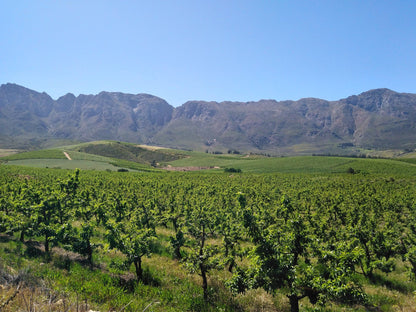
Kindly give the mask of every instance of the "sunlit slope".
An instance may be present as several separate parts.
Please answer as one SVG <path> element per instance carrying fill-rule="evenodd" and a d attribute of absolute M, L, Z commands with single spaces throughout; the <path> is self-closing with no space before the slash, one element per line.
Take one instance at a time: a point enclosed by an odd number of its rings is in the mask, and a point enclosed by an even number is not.
<path fill-rule="evenodd" d="M 416 174 L 416 166 L 412 164 L 390 159 L 368 159 L 340 157 L 310 156 L 286 157 L 232 156 L 225 156 L 192 154 L 188 157 L 176 161 L 170 162 L 171 166 L 181 167 L 196 166 L 228 168 L 232 167 L 240 169 L 244 172 L 263 173 L 273 173 L 277 172 L 288 173 L 341 173 L 351 171 L 352 168 L 355 173 L 365 174 L 369 173 L 376 174 Z"/>
<path fill-rule="evenodd" d="M 222 172 L 227 168 L 239 169 L 244 173 L 330 173 L 389 174 L 412 175 L 416 174 L 416 166 L 411 158 L 404 161 L 397 159 L 377 159 L 338 157 L 314 156 L 280 157 L 267 157 L 263 155 L 257 155 L 213 154 L 152 147 L 112 141 L 97 141 L 44 150 L 19 153 L 0 158 L 4 163 L 37 167 L 62 168 L 67 169 L 80 168 L 86 170 L 117 170 L 121 168 L 127 168 L 137 170 L 172 170 L 181 171 L 208 170 L 212 172 Z"/>
<path fill-rule="evenodd" d="M 108 141 L 95 142 L 66 146 L 52 149 L 26 152 L 16 154 L 1 158 L 2 161 L 11 164 L 39 167 L 48 167 L 72 169 L 76 164 L 80 169 L 112 170 L 117 169 L 116 167 L 142 170 L 151 168 L 151 164 L 164 159 L 176 159 L 180 156 L 173 156 L 169 157 L 165 153 L 144 149 L 131 144 Z"/>

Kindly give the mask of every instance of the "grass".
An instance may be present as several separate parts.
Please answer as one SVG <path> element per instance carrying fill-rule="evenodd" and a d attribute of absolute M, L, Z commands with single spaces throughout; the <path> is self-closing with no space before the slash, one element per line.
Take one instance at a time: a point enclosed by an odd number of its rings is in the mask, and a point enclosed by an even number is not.
<path fill-rule="evenodd" d="M 55 248 L 51 261 L 45 261 L 42 252 L 33 253 L 28 257 L 28 245 L 20 243 L 13 237 L 2 236 L 0 243 L 0 277 L 2 284 L 0 291 L 0 306 L 10 299 L 12 300 L 1 308 L 3 312 L 26 311 L 86 311 L 90 310 L 107 311 L 143 311 L 147 306 L 150 311 L 243 311 L 286 312 L 290 311 L 288 300 L 283 294 L 272 295 L 260 289 L 254 289 L 233 297 L 224 286 L 223 282 L 229 276 L 227 271 L 213 271 L 209 278 L 210 296 L 210 304 L 203 303 L 199 276 L 189 274 L 179 262 L 156 252 L 149 258 L 143 258 L 144 274 L 144 282 L 136 283 L 132 267 L 127 272 L 112 269 L 112 263 L 122 263 L 124 257 L 117 252 L 101 249 L 96 256 L 101 264 L 92 271 L 77 258 L 73 259 L 71 253 Z M 364 289 L 369 299 L 367 306 L 347 306 L 332 301 L 319 311 L 410 311 L 416 311 L 414 290 L 416 283 L 409 281 L 405 267 L 394 274 L 376 273 L 377 281 L 373 282 L 361 277 Z M 300 303 L 301 311 L 317 311 L 305 297 Z M 10 279 L 4 282 L 5 276 Z"/>
<path fill-rule="evenodd" d="M 81 152 L 73 151 L 66 150 L 66 151 L 70 157 L 74 160 L 85 160 L 103 162 L 109 162 L 113 160 L 111 158 L 102 156 L 85 153 Z"/>
<path fill-rule="evenodd" d="M 221 168 L 226 168 L 231 167 L 238 168 L 247 173 L 320 173 L 324 174 L 335 173 L 345 173 L 350 166 L 356 171 L 365 174 L 387 174 L 410 175 L 416 174 L 416 166 L 395 160 L 387 159 L 368 159 L 341 157 L 311 156 L 281 157 L 271 157 L 223 155 L 219 156 L 210 154 L 206 155 L 194 153 L 187 158 L 168 163 L 173 166 L 218 166 Z"/>
<path fill-rule="evenodd" d="M 25 311 L 36 311 L 30 307 L 36 306 L 37 311 L 86 311 L 90 309 L 104 311 L 143 311 L 148 305 L 151 311 L 233 311 L 236 304 L 230 294 L 224 302 L 218 301 L 213 305 L 204 303 L 198 278 L 188 273 L 178 261 L 173 260 L 168 257 L 155 254 L 150 258 L 144 258 L 143 264 L 145 272 L 143 282 L 137 283 L 130 267 L 130 272 L 123 273 L 111 272 L 110 263 L 115 260 L 122 261 L 122 256 L 116 252 L 103 250 L 96 256 L 100 258 L 101 267 L 91 270 L 76 259 L 72 259 L 67 252 L 55 248 L 50 261 L 45 261 L 41 251 L 28 257 L 28 247 L 12 238 L 3 236 L 3 240 L 0 244 L 0 252 L 2 256 L 0 262 L 0 279 L 7 276 L 12 276 L 9 281 L 0 288 L 0 306 L 13 296 L 16 291 L 17 287 L 21 287 L 15 297 L 1 311 L 19 311 L 23 307 L 28 307 Z M 225 289 L 216 289 L 221 283 L 214 283 L 213 294 L 220 292 L 223 299 Z"/>
<path fill-rule="evenodd" d="M 399 161 L 405 162 L 411 164 L 416 165 L 416 158 L 398 158 Z"/>
<path fill-rule="evenodd" d="M 259 155 L 246 155 L 214 154 L 186 151 L 172 150 L 152 147 L 148 149 L 132 144 L 109 141 L 98 141 L 96 142 L 84 143 L 52 149 L 19 153 L 4 157 L 0 159 L 14 165 L 70 169 L 78 168 L 86 170 L 108 170 L 115 171 L 119 168 L 127 168 L 133 170 L 146 171 L 153 170 L 149 163 L 157 163 L 161 167 L 169 165 L 173 167 L 219 167 L 221 170 L 212 170 L 212 172 L 221 172 L 226 168 L 232 168 L 241 169 L 243 173 L 306 173 L 321 174 L 344 173 L 350 168 L 361 174 L 412 175 L 416 174 L 416 160 L 412 158 L 382 159 L 371 159 L 340 157 L 316 156 L 274 157 L 267 157 Z M 64 151 L 68 153 L 73 160 L 69 162 L 64 155 Z"/>
<path fill-rule="evenodd" d="M 2 283 L 0 290 L 0 306 L 13 296 L 19 284 L 17 277 L 24 282 L 15 297 L 1 310 L 7 312 L 24 311 L 34 311 L 36 305 L 36 311 L 88 311 L 89 309 L 101 311 L 142 311 L 149 306 L 148 311 L 290 311 L 287 298 L 281 294 L 273 295 L 258 289 L 233 297 L 224 286 L 224 282 L 230 276 L 226 270 L 212 271 L 209 282 L 211 302 L 207 304 L 203 302 L 199 276 L 189 274 L 181 263 L 171 259 L 168 253 L 169 245 L 169 236 L 173 234 L 172 230 L 161 227 L 156 229 L 160 243 L 150 258 L 144 258 L 145 280 L 138 284 L 134 279 L 133 267 L 123 268 L 123 256 L 119 253 L 103 247 L 94 255 L 94 262 L 98 264 L 91 272 L 79 255 L 75 256 L 58 248 L 54 248 L 51 260 L 47 262 L 42 252 L 18 241 L 16 237 L 0 236 L 0 281 L 8 276 L 12 277 L 11 281 Z M 318 179 L 330 179 L 331 174 L 340 179 L 349 178 L 361 184 L 361 179 L 368 179 L 363 175 L 380 175 L 384 177 L 403 175 L 414 176 L 416 166 L 399 161 L 382 159 L 363 159 L 336 157 L 292 157 L 276 158 L 233 156 L 202 155 L 205 160 L 223 162 L 238 161 L 244 173 L 252 170 L 254 175 L 243 173 L 241 177 L 245 179 L 258 176 L 267 182 L 267 176 L 258 173 L 279 170 L 274 172 L 285 172 L 284 176 L 308 179 L 307 175 L 298 175 L 303 172 L 323 174 Z M 406 264 L 397 259 L 397 269 L 389 275 L 376 271 L 376 278 L 371 281 L 361 276 L 361 281 L 369 299 L 368 306 L 345 306 L 334 301 L 320 311 L 415 311 L 415 299 L 416 282 L 409 280 Z M 317 311 L 306 298 L 301 300 L 301 311 Z M 76 159 L 72 161 L 59 159 L 52 161 L 95 163 L 99 161 Z M 346 176 L 346 170 L 351 166 L 360 174 Z M 72 157 L 89 158 L 88 154 L 69 152 Z M 112 173 L 95 172 L 90 174 L 96 177 L 103 175 L 107 179 Z M 129 174 L 129 177 L 145 177 L 146 173 Z M 64 172 L 51 170 L 37 170 L 44 172 L 64 174 Z M 20 168 L 20 173 L 27 173 L 34 169 Z M 316 184 L 320 182 L 316 178 L 304 183 Z M 193 178 L 193 174 L 178 173 L 178 175 Z M 172 177 L 176 173 L 167 173 L 162 177 Z M 188 153 L 191 157 L 180 161 L 192 160 L 194 153 Z M 218 175 L 214 175 L 214 180 L 221 175 L 222 171 Z M 237 167 L 235 162 L 229 165 Z M 229 174 L 223 174 L 227 179 Z M 211 178 L 208 174 L 202 175 Z"/>
<path fill-rule="evenodd" d="M 121 168 L 127 168 L 133 170 L 138 170 L 145 171 L 150 169 L 148 165 L 141 163 L 117 158 L 124 156 L 119 154 L 120 150 L 111 147 L 120 145 L 132 147 L 128 144 L 118 144 L 114 142 L 100 141 L 99 142 L 87 143 L 65 146 L 53 149 L 25 152 L 10 155 L 1 158 L 1 161 L 13 165 L 25 166 L 42 168 L 69 169 L 73 169 L 77 168 L 85 170 L 107 170 L 116 171 Z M 92 147 L 96 146 L 100 147 L 116 158 L 98 155 L 79 151 L 86 147 Z M 139 148 L 147 155 L 150 153 L 156 153 L 158 156 L 166 154 L 146 150 Z M 70 162 L 66 157 L 64 152 L 68 153 L 72 160 Z M 174 155 L 170 159 L 175 159 L 180 156 Z"/>
<path fill-rule="evenodd" d="M 78 149 L 80 152 L 120 159 L 144 164 L 157 163 L 175 160 L 181 157 L 179 154 L 175 153 L 175 154 L 167 152 L 166 150 L 155 150 L 145 149 L 136 145 L 132 144 L 123 143 L 117 142 L 109 142 L 111 143 L 96 144 L 92 144 L 83 146 Z"/>
<path fill-rule="evenodd" d="M 48 149 L 46 150 L 32 151 L 14 154 L 9 156 L 3 157 L 2 158 L 3 161 L 21 160 L 32 159 L 66 159 L 66 156 L 64 155 L 62 150 L 56 149 Z"/>
<path fill-rule="evenodd" d="M 68 151 L 68 153 L 73 160 L 96 162 L 108 163 L 106 164 L 110 165 L 105 170 L 109 169 L 114 170 L 121 168 L 126 168 L 134 170 L 145 171 L 149 171 L 149 166 L 142 164 L 130 161 L 114 158 L 80 152 L 76 151 Z M 95 170 L 103 170 L 99 168 L 102 166 L 95 168 Z M 114 167 L 119 167 L 116 169 Z M 106 165 L 101 165 L 104 166 Z"/>
<path fill-rule="evenodd" d="M 116 171 L 121 168 L 105 162 L 86 160 L 78 160 L 56 159 L 24 159 L 20 160 L 8 161 L 7 165 L 12 165 L 32 167 L 41 168 L 64 169 L 74 169 L 78 168 L 82 170 L 107 170 Z"/>
<path fill-rule="evenodd" d="M 345 173 L 349 168 L 353 168 L 355 172 L 377 174 L 392 174 L 407 175 L 416 173 L 416 160 L 407 154 L 407 158 L 395 158 L 401 162 L 389 159 L 371 159 L 340 157 L 316 156 L 274 157 L 267 157 L 260 155 L 215 154 L 167 149 L 112 141 L 97 141 L 64 146 L 52 149 L 19 153 L 2 157 L 1 160 L 10 164 L 27 166 L 71 169 L 76 168 L 87 170 L 117 170 L 117 167 L 145 171 L 152 170 L 151 163 L 160 167 L 168 166 L 177 167 L 217 167 L 221 169 L 216 171 L 222 171 L 226 168 L 232 168 L 241 169 L 243 173 L 320 173 L 324 174 L 331 173 Z M 67 162 L 64 152 L 68 153 L 73 160 L 72 164 Z"/>

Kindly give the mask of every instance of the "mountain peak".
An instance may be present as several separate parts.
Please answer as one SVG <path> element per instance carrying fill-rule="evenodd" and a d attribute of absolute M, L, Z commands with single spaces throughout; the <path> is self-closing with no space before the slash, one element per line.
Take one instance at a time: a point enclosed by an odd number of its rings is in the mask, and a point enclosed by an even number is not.
<path fill-rule="evenodd" d="M 377 89 L 372 89 L 364 92 L 358 95 L 361 96 L 380 96 L 388 94 L 389 95 L 393 94 L 397 94 L 398 93 L 390 89 L 386 88 L 375 88 Z"/>
<path fill-rule="evenodd" d="M 40 93 L 22 86 L 14 83 L 5 83 L 7 84 L 2 84 L 0 87 L 0 89 L 5 90 L 9 92 L 12 92 L 21 91 L 38 93 Z"/>
<path fill-rule="evenodd" d="M 354 95 L 340 101 L 342 101 L 348 104 L 360 107 L 368 111 L 374 112 L 379 111 L 387 107 L 385 106 L 390 106 L 393 101 L 392 98 L 396 98 L 401 94 L 386 88 L 379 88 L 377 89 L 373 89 L 362 93 L 358 95 Z"/>
<path fill-rule="evenodd" d="M 294 154 L 299 150 L 298 146 L 306 147 L 309 153 L 337 152 L 346 153 L 338 146 L 352 146 L 378 148 L 412 148 L 416 147 L 416 101 L 416 94 L 400 93 L 384 88 L 370 90 L 338 101 L 328 101 L 317 98 L 303 98 L 297 101 L 284 101 L 266 100 L 246 102 L 222 101 L 224 102 L 189 101 L 181 106 L 174 108 L 161 98 L 145 93 L 134 94 L 103 91 L 95 95 L 75 95 L 70 92 L 55 101 L 45 93 L 40 93 L 15 84 L 9 83 L 0 86 L 0 147 L 18 147 L 18 141 L 28 144 L 49 138 L 87 141 L 106 139 L 125 141 L 135 143 L 146 143 L 169 147 L 195 150 L 224 151 L 231 149 L 245 151 Z"/>

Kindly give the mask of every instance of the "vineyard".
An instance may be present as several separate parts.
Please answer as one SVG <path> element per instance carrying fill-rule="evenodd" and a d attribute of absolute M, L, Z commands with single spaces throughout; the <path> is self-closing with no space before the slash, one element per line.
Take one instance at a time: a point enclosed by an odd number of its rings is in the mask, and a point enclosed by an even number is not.
<path fill-rule="evenodd" d="M 358 159 L 323 157 L 263 158 L 244 159 L 222 156 L 215 165 L 237 165 L 238 171 L 213 170 L 194 172 L 167 172 L 160 170 L 141 172 L 120 172 L 34 168 L 0 164 L 0 311 L 309 311 L 416 311 L 416 179 L 416 166 L 410 162 L 381 159 Z M 190 158 L 158 155 L 160 161 L 195 165 Z M 69 162 L 62 153 L 53 152 L 51 158 Z M 211 165 L 208 154 L 202 165 Z M 136 150 L 130 147 L 128 161 Z M 102 151 L 100 145 L 88 149 Z"/>

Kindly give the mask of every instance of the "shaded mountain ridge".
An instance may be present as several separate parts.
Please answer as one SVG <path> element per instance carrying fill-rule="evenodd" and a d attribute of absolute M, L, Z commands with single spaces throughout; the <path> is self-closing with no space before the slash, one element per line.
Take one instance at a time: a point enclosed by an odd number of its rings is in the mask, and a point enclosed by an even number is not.
<path fill-rule="evenodd" d="M 330 101 L 314 98 L 306 98 L 295 101 L 262 100 L 255 102 L 223 102 L 189 101 L 178 107 L 174 108 L 161 98 L 147 94 L 129 94 L 117 92 L 101 92 L 96 95 L 74 95 L 69 93 L 55 100 L 45 93 L 40 93 L 15 84 L 8 83 L 0 86 L 0 146 L 5 147 L 35 146 L 45 140 L 67 140 L 88 141 L 105 139 L 157 145 L 175 148 L 214 151 L 234 150 L 272 153 L 299 152 L 306 150 L 310 152 L 325 152 L 349 146 L 384 149 L 414 149 L 416 145 L 416 94 L 398 93 L 388 89 L 376 89 L 335 101 Z"/>

